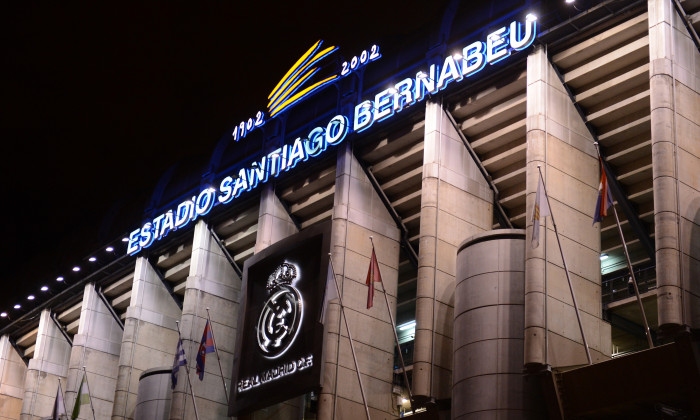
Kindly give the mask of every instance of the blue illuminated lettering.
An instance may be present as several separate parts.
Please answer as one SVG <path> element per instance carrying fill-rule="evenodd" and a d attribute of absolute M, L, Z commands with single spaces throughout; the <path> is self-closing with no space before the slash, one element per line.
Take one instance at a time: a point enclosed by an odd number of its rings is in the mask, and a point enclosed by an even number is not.
<path fill-rule="evenodd" d="M 375 97 L 375 109 L 374 118 L 376 122 L 378 122 L 390 117 L 394 114 L 393 102 L 393 98 L 395 89 L 391 88 L 378 93 Z"/>
<path fill-rule="evenodd" d="M 510 55 L 510 50 L 507 48 L 509 43 L 505 40 L 508 34 L 508 30 L 505 26 L 488 35 L 486 43 L 486 61 L 492 65 L 503 59 L 504 59 Z"/>
<path fill-rule="evenodd" d="M 179 204 L 176 211 L 174 225 L 175 229 L 179 229 L 187 225 L 191 219 L 190 215 L 193 211 L 194 203 L 190 199 Z"/>
<path fill-rule="evenodd" d="M 441 90 L 445 89 L 450 82 L 455 81 L 461 81 L 463 77 L 460 71 L 459 72 L 459 67 L 452 56 L 445 57 L 445 60 L 438 81 L 437 88 Z"/>
<path fill-rule="evenodd" d="M 287 170 L 294 168 L 298 162 L 302 161 L 306 161 L 309 157 L 305 155 L 305 149 L 303 146 L 302 139 L 297 137 L 291 147 L 291 151 L 289 153 Z"/>
<path fill-rule="evenodd" d="M 438 70 L 436 65 L 430 65 L 429 75 L 424 72 L 419 72 L 416 77 L 416 101 L 421 101 L 425 98 L 425 93 L 428 92 L 432 94 L 437 93 L 437 89 L 436 76 Z"/>
<path fill-rule="evenodd" d="M 197 198 L 195 208 L 195 212 L 197 216 L 203 216 L 209 213 L 213 207 L 215 203 L 215 190 L 211 188 L 201 191 Z"/>
<path fill-rule="evenodd" d="M 405 108 L 410 106 L 415 103 L 415 98 L 413 90 L 414 88 L 414 79 L 408 78 L 403 80 L 395 85 L 396 93 L 394 96 L 394 108 L 398 113 Z"/>
<path fill-rule="evenodd" d="M 267 155 L 269 171 L 269 175 L 275 176 L 275 177 L 279 174 L 282 169 L 282 165 L 281 158 L 282 149 L 278 148 L 272 152 Z"/>
<path fill-rule="evenodd" d="M 233 192 L 232 191 L 233 198 L 237 198 L 243 191 L 248 190 L 248 182 L 247 184 L 245 169 L 241 168 L 239 172 L 239 176 L 235 179 L 234 183 Z"/>
<path fill-rule="evenodd" d="M 139 246 L 142 248 L 146 248 L 150 246 L 153 242 L 155 238 L 152 232 L 152 223 L 148 222 L 141 228 L 140 233 Z"/>
<path fill-rule="evenodd" d="M 128 255 L 133 255 L 138 252 L 141 248 L 139 244 L 140 232 L 141 232 L 140 228 L 131 232 L 129 236 L 129 240 L 127 250 Z"/>
<path fill-rule="evenodd" d="M 372 101 L 367 100 L 363 102 L 355 107 L 353 126 L 353 130 L 358 133 L 363 131 L 367 129 L 372 125 L 374 121 L 374 117 L 372 111 L 373 105 Z"/>
<path fill-rule="evenodd" d="M 261 182 L 263 183 L 267 181 L 268 176 L 267 167 L 267 157 L 263 156 L 259 162 L 256 161 L 252 163 L 247 175 L 249 181 L 250 189 L 254 188 Z"/>
<path fill-rule="evenodd" d="M 304 143 L 306 154 L 309 157 L 314 157 L 320 155 L 326 149 L 325 136 L 325 130 L 321 127 L 316 127 L 309 133 L 308 138 Z"/>
<path fill-rule="evenodd" d="M 161 229 L 161 223 L 162 221 L 165 216 L 164 213 L 153 219 L 153 236 L 157 238 L 159 237 Z"/>
<path fill-rule="evenodd" d="M 535 39 L 536 29 L 536 18 L 529 14 L 525 23 L 525 34 L 522 33 L 522 26 L 519 22 L 515 21 L 510 24 L 510 46 L 514 49 L 520 51 L 530 46 Z"/>
<path fill-rule="evenodd" d="M 349 125 L 347 117 L 341 115 L 337 115 L 331 119 L 327 126 L 326 131 L 325 139 L 327 144 L 334 145 L 338 144 L 343 141 L 347 134 L 349 130 Z"/>
<path fill-rule="evenodd" d="M 468 77 L 482 70 L 486 64 L 485 49 L 485 44 L 481 41 L 476 41 L 463 49 L 463 54 L 462 73 L 464 77 Z"/>
<path fill-rule="evenodd" d="M 172 211 L 168 211 L 164 216 L 164 220 L 163 222 L 161 231 L 158 239 L 160 239 L 166 236 L 170 231 L 175 229 L 174 224 L 173 212 Z"/>

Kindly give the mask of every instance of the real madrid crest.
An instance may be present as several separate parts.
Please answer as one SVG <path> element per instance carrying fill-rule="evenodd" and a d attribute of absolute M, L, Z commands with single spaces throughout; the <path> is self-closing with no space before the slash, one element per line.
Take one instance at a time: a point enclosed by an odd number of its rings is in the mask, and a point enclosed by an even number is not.
<path fill-rule="evenodd" d="M 292 284 L 299 275 L 297 267 L 289 263 L 285 262 L 272 272 L 268 278 L 266 289 L 270 296 L 264 304 L 257 325 L 257 342 L 264 356 L 268 358 L 275 358 L 283 354 L 292 344 L 299 330 L 303 313 L 303 303 L 300 292 Z"/>

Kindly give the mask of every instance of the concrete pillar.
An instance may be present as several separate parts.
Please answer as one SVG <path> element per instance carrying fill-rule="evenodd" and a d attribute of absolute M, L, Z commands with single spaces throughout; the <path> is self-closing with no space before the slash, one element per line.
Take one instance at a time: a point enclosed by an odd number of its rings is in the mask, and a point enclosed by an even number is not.
<path fill-rule="evenodd" d="M 222 367 L 227 388 L 230 392 L 230 386 L 236 331 L 238 323 L 241 281 L 214 238 L 211 234 L 205 221 L 201 220 L 195 225 L 190 271 L 186 284 L 185 296 L 180 326 L 185 351 L 188 362 L 200 420 L 226 418 L 228 409 L 227 396 L 225 392 L 217 359 L 216 353 L 206 354 L 205 373 L 201 382 L 196 373 L 196 358 L 208 315 L 205 308 L 209 308 L 216 342 L 221 358 Z M 170 419 L 194 419 L 194 411 L 190 392 L 185 379 L 186 373 L 183 367 L 180 373 L 182 380 L 178 379 L 178 383 L 173 392 Z"/>
<path fill-rule="evenodd" d="M 120 352 L 118 374 L 112 415 L 112 419 L 133 419 L 137 396 L 140 375 L 147 369 L 172 365 L 177 343 L 177 333 L 176 322 L 180 319 L 181 311 L 145 257 L 138 257 L 135 263 L 135 270 L 130 305 L 127 310 Z M 181 378 L 185 378 L 184 366 L 180 372 Z"/>
<path fill-rule="evenodd" d="M 24 385 L 27 367 L 21 357 L 11 344 L 9 336 L 3 335 L 0 340 L 0 420 L 7 420 L 19 418 L 21 412 L 24 389 Z"/>
<path fill-rule="evenodd" d="M 23 401 L 20 420 L 29 420 L 38 419 L 51 415 L 60 379 L 65 393 L 65 387 L 71 350 L 71 345 L 62 334 L 52 318 L 50 310 L 46 309 L 41 312 L 34 356 L 30 361 L 26 373 Z"/>
<path fill-rule="evenodd" d="M 420 223 L 420 241 L 416 304 L 416 328 L 413 373 L 413 395 L 426 398 L 445 399 L 451 398 L 452 344 L 456 254 L 457 248 L 464 239 L 491 228 L 493 221 L 492 193 L 439 103 L 428 101 L 425 114 L 424 155 Z"/>
<path fill-rule="evenodd" d="M 658 318 L 660 333 L 670 339 L 683 329 L 700 327 L 700 173 L 697 169 L 700 164 L 700 147 L 697 140 L 700 136 L 700 88 L 697 83 L 700 72 L 700 56 L 674 8 L 671 0 L 649 0 L 650 89 L 652 157 L 658 310 Z"/>
<path fill-rule="evenodd" d="M 455 293 L 454 342 L 454 362 L 451 418 L 456 419 L 476 417 L 483 418 L 503 418 L 514 419 L 541 418 L 544 413 L 537 413 L 537 393 L 538 379 L 522 375 L 524 338 L 525 230 L 504 229 L 490 231 L 470 238 L 459 247 L 457 258 L 457 281 Z"/>
<path fill-rule="evenodd" d="M 591 225 L 599 181 L 599 165 L 592 138 L 551 65 L 543 49 L 537 47 L 527 59 L 527 155 L 526 190 L 527 232 L 525 292 L 525 364 L 535 369 L 545 365 L 562 366 L 586 364 L 587 360 L 551 218 L 547 217 L 540 227 L 540 246 L 532 249 L 532 212 L 539 178 L 538 165 L 542 171 L 553 214 L 560 234 L 563 250 L 570 273 L 592 358 L 597 362 L 609 358 L 611 353 L 610 325 L 602 321 L 600 254 L 600 227 Z"/>
<path fill-rule="evenodd" d="M 275 193 L 273 185 L 268 184 L 262 189 L 259 213 L 258 226 L 255 249 L 256 254 L 280 240 L 298 232 L 297 228 Z M 305 396 L 301 396 L 261 409 L 238 418 L 246 420 L 265 420 L 269 419 L 280 420 L 297 420 L 303 418 Z"/>
<path fill-rule="evenodd" d="M 394 419 L 398 414 L 390 396 L 392 392 L 394 343 L 392 328 L 382 290 L 387 289 L 389 303 L 395 314 L 399 253 L 399 231 L 353 154 L 350 142 L 338 147 L 338 154 L 332 226 L 331 252 L 345 307 L 345 311 L 353 339 L 366 396 L 372 419 Z M 332 304 L 329 311 L 326 329 L 323 384 L 319 400 L 318 420 L 364 418 L 365 413 L 346 329 L 339 316 L 338 305 Z M 370 235 L 373 236 L 383 281 L 382 285 L 373 285 L 376 289 L 373 308 L 366 309 L 368 288 L 365 283 L 371 255 Z"/>
<path fill-rule="evenodd" d="M 92 282 L 85 286 L 78 332 L 74 337 L 69 366 L 67 382 L 64 389 L 66 396 L 65 401 L 67 407 L 73 407 L 84 374 L 83 365 L 87 372 L 92 402 L 96 418 L 107 418 L 111 416 L 112 412 L 118 368 L 119 356 L 123 331 L 98 295 Z M 88 406 L 82 408 L 79 419 L 92 419 L 92 413 Z M 87 388 L 83 388 L 83 392 L 87 392 Z"/>
<path fill-rule="evenodd" d="M 138 395 L 134 418 L 138 420 L 144 419 L 151 420 L 165 420 L 169 419 L 172 394 L 171 387 L 171 382 L 172 366 L 165 368 L 155 368 L 146 370 L 140 375 Z"/>

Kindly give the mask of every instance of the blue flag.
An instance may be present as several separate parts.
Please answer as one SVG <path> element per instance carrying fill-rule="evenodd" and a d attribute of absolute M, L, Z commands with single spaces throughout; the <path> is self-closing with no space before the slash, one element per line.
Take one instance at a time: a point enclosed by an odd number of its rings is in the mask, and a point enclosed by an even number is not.
<path fill-rule="evenodd" d="M 187 362 L 185 355 L 184 349 L 180 335 L 178 335 L 178 343 L 173 365 L 172 376 L 171 374 L 172 379 L 172 383 L 171 388 L 174 389 L 177 383 L 177 376 L 180 366 L 186 366 Z"/>

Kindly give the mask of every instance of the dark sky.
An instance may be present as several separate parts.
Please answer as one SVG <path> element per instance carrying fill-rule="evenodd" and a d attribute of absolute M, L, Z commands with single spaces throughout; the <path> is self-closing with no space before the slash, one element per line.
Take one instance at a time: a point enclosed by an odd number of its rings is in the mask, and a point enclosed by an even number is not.
<path fill-rule="evenodd" d="M 265 108 L 267 94 L 301 54 L 320 38 L 348 50 L 367 47 L 384 39 L 402 37 L 428 22 L 438 26 L 445 3 L 406 0 L 393 2 L 365 1 L 343 2 L 253 2 L 231 1 L 189 2 L 52 2 L 24 1 L 4 3 L 0 19 L 3 34 L 1 92 L 2 165 L 0 182 L 3 207 L 0 285 L 5 286 L 0 298 L 0 311 L 9 311 L 15 302 L 27 303 L 25 297 L 45 283 L 56 290 L 55 275 L 70 273 L 72 265 L 83 264 L 89 253 L 138 225 L 141 218 L 124 216 L 142 211 L 163 171 L 194 154 L 210 155 L 217 141 L 235 124 Z"/>

